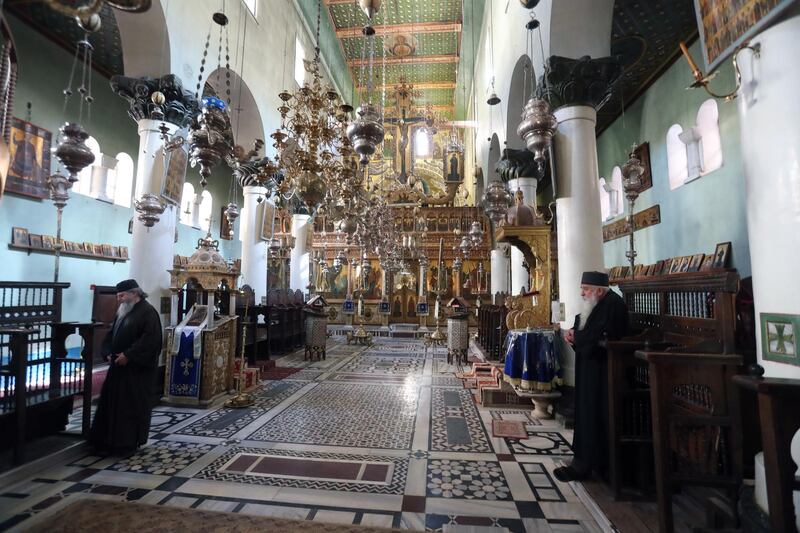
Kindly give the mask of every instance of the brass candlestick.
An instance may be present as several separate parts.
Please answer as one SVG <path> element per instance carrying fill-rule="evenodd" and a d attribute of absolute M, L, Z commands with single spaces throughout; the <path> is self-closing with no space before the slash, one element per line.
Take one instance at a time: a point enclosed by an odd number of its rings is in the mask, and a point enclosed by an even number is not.
<path fill-rule="evenodd" d="M 245 371 L 245 354 L 246 332 L 247 325 L 244 319 L 248 317 L 249 300 L 246 300 L 244 313 L 242 323 L 242 338 L 240 354 L 240 362 L 237 389 L 237 394 L 225 402 L 225 407 L 232 408 L 243 408 L 252 406 L 255 402 L 252 395 L 243 391 Z"/>

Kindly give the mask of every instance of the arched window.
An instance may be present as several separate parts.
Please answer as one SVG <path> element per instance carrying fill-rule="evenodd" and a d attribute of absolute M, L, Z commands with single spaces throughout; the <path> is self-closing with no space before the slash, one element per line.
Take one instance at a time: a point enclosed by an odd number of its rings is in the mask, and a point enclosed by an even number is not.
<path fill-rule="evenodd" d="M 113 198 L 114 203 L 121 206 L 129 208 L 131 204 L 132 187 L 134 178 L 134 163 L 132 157 L 126 153 L 122 152 L 116 155 L 117 164 L 115 169 L 109 170 L 108 177 L 107 193 L 109 197 Z"/>
<path fill-rule="evenodd" d="M 431 140 L 428 134 L 423 128 L 418 128 L 414 136 L 414 154 L 419 158 L 429 157 L 431 154 Z"/>
<path fill-rule="evenodd" d="M 622 174 L 619 166 L 615 166 L 612 170 L 612 176 L 610 185 L 607 189 L 609 193 L 609 199 L 610 217 L 614 217 L 623 213 L 624 209 L 624 199 L 622 183 Z"/>
<path fill-rule="evenodd" d="M 91 150 L 95 157 L 94 163 L 84 168 L 78 175 L 78 181 L 73 186 L 73 191 L 79 194 L 90 196 L 92 175 L 92 167 L 101 163 L 101 153 L 99 144 L 95 138 L 91 136 L 85 141 L 86 146 Z"/>
<path fill-rule="evenodd" d="M 186 225 L 192 226 L 192 217 L 194 206 L 194 200 L 195 194 L 193 185 L 186 181 L 183 186 L 180 205 L 180 222 Z"/>
<path fill-rule="evenodd" d="M 673 190 L 685 183 L 688 177 L 688 166 L 686 147 L 680 138 L 683 128 L 678 124 L 674 124 L 669 129 L 666 136 L 666 140 L 668 163 L 669 188 Z"/>
<path fill-rule="evenodd" d="M 208 231 L 210 226 L 210 220 L 213 212 L 212 197 L 209 191 L 203 190 L 201 196 L 202 200 L 199 206 L 199 220 L 200 228 L 204 231 Z"/>
<path fill-rule="evenodd" d="M 696 119 L 697 129 L 700 135 L 702 170 L 701 175 L 705 175 L 721 167 L 723 162 L 721 142 L 718 120 L 718 109 L 717 102 L 713 99 L 707 99 L 699 108 Z"/>
<path fill-rule="evenodd" d="M 607 187 L 605 178 L 601 177 L 598 181 L 598 185 L 600 201 L 601 211 L 601 219 L 604 221 L 610 218 L 610 195 Z"/>
<path fill-rule="evenodd" d="M 306 73 L 304 64 L 305 50 L 298 35 L 296 39 L 295 58 L 294 75 L 295 80 L 299 86 L 303 86 Z"/>

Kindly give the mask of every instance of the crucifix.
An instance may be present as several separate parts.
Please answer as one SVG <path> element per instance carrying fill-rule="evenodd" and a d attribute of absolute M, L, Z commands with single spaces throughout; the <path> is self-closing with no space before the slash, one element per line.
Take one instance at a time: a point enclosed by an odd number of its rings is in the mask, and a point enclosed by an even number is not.
<path fill-rule="evenodd" d="M 408 116 L 412 113 L 413 102 L 412 98 L 421 96 L 420 92 L 415 89 L 402 78 L 400 84 L 396 86 L 394 90 L 396 117 L 384 118 L 384 125 L 393 126 L 398 129 L 400 137 L 395 139 L 395 177 L 401 184 L 407 184 L 408 174 L 407 156 L 411 157 L 411 168 L 413 171 L 413 142 L 410 151 L 407 151 L 410 137 L 409 132 L 413 130 L 414 124 L 425 123 L 428 118 L 421 116 Z M 399 172 L 397 168 L 398 160 L 400 164 Z"/>

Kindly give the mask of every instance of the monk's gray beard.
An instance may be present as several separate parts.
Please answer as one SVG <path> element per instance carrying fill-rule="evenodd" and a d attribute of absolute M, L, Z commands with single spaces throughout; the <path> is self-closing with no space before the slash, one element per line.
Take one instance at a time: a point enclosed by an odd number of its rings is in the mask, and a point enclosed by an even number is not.
<path fill-rule="evenodd" d="M 580 319 L 579 330 L 583 330 L 586 324 L 591 313 L 600 300 L 600 298 L 595 295 L 583 299 L 580 314 Z"/>
<path fill-rule="evenodd" d="M 126 316 L 130 312 L 134 305 L 134 303 L 130 302 L 121 302 L 117 309 L 116 316 L 120 320 Z"/>

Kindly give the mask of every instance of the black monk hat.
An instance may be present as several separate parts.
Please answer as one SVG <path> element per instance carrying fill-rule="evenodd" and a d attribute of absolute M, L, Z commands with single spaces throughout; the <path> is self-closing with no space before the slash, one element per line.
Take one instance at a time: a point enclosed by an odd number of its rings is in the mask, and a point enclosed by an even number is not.
<path fill-rule="evenodd" d="M 601 287 L 609 287 L 609 278 L 607 274 L 602 272 L 592 271 L 587 271 L 582 273 L 581 284 L 584 285 L 589 285 Z"/>
<path fill-rule="evenodd" d="M 139 288 L 138 283 L 133 279 L 129 279 L 120 282 L 116 284 L 116 288 L 117 292 L 124 292 L 129 291 L 133 289 Z"/>

